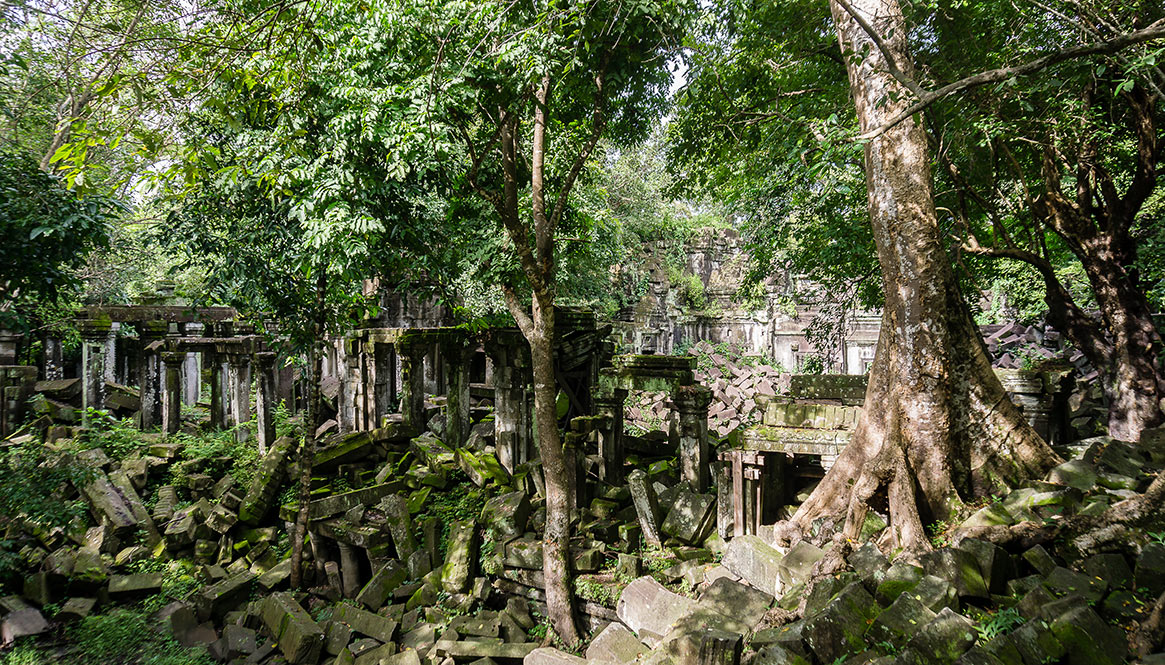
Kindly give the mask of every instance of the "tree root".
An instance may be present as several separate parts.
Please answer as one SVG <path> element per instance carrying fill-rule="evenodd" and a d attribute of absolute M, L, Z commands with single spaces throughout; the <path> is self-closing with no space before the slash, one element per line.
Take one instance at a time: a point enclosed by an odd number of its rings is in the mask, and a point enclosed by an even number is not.
<path fill-rule="evenodd" d="M 1061 539 L 1063 554 L 1081 558 L 1104 551 L 1136 549 L 1141 539 L 1137 533 L 1165 524 L 1165 513 L 1159 509 L 1165 497 L 1165 470 L 1161 470 L 1143 494 L 1115 503 L 1099 516 L 1076 516 L 1051 524 L 1024 522 L 1009 526 L 968 527 L 955 530 L 951 541 L 956 544 L 967 538 L 975 538 L 989 541 L 1009 549 L 1022 550 Z"/>
<path fill-rule="evenodd" d="M 1157 599 L 1149 616 L 1137 625 L 1129 635 L 1129 642 L 1130 650 L 1136 658 L 1143 658 L 1150 654 L 1155 652 L 1165 645 L 1165 591 Z"/>

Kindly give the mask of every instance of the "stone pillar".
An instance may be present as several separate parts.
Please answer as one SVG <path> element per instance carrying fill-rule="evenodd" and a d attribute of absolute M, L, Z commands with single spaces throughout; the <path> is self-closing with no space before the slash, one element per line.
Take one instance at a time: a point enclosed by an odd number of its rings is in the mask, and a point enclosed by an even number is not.
<path fill-rule="evenodd" d="M 45 380 L 58 380 L 64 378 L 63 355 L 63 350 L 61 341 L 58 337 L 51 335 L 46 335 L 43 339 L 44 365 L 44 376 Z"/>
<path fill-rule="evenodd" d="M 709 443 L 707 427 L 708 409 L 712 396 L 711 391 L 702 385 L 679 386 L 671 396 L 679 417 L 681 476 L 695 492 L 705 492 L 709 486 Z"/>
<path fill-rule="evenodd" d="M 394 404 L 397 398 L 396 379 L 396 358 L 395 347 L 390 344 L 370 342 L 373 368 L 373 378 L 374 386 L 373 397 L 374 427 L 380 427 L 384 425 L 385 419 L 389 414 L 394 412 Z"/>
<path fill-rule="evenodd" d="M 424 385 L 424 360 L 426 353 L 426 345 L 405 341 L 398 343 L 397 350 L 401 358 L 402 392 L 402 399 L 401 410 L 404 426 L 415 435 L 424 431 L 426 424 L 424 420 L 424 400 L 425 396 Z"/>
<path fill-rule="evenodd" d="M 355 429 L 356 415 L 356 385 L 359 369 L 355 341 L 349 338 L 340 338 L 335 349 L 336 356 L 335 375 L 339 382 L 339 387 L 336 400 L 338 429 L 342 432 L 350 432 Z"/>
<path fill-rule="evenodd" d="M 182 392 L 182 367 L 186 359 L 187 353 L 166 351 L 161 353 L 161 359 L 165 368 L 164 395 L 162 402 L 162 426 L 164 431 L 170 434 L 179 432 L 181 421 Z"/>
<path fill-rule="evenodd" d="M 28 406 L 28 401 L 34 392 L 38 371 L 36 366 L 0 366 L 0 436 L 7 436 L 11 434 L 21 425 Z"/>
<path fill-rule="evenodd" d="M 612 487 L 622 485 L 624 481 L 624 459 L 623 434 L 624 406 L 629 391 L 623 389 L 615 389 L 611 395 L 595 395 L 593 399 L 597 414 L 604 417 L 602 424 L 596 431 L 600 462 L 598 470 L 600 479 Z"/>
<path fill-rule="evenodd" d="M 577 432 L 567 432 L 563 439 L 563 455 L 568 504 L 570 508 L 572 520 L 576 520 L 587 505 L 587 486 L 585 472 L 585 440 L 586 434 Z"/>
<path fill-rule="evenodd" d="M 734 490 L 731 465 L 726 463 L 716 464 L 717 514 L 717 532 L 720 537 L 726 540 L 735 535 L 735 517 L 733 495 Z"/>
<path fill-rule="evenodd" d="M 512 474 L 521 465 L 533 459 L 532 442 L 532 411 L 528 404 L 529 387 L 532 383 L 527 353 L 520 336 L 516 334 L 508 338 L 487 340 L 486 348 L 492 360 L 493 368 L 492 377 L 494 390 L 495 440 L 499 463 Z"/>
<path fill-rule="evenodd" d="M 275 354 L 271 352 L 259 352 L 254 355 L 258 373 L 258 389 L 256 403 L 256 410 L 258 450 L 260 455 L 264 455 L 275 440 L 274 409 L 276 399 L 275 384 Z"/>
<path fill-rule="evenodd" d="M 629 487 L 643 537 L 648 546 L 658 548 L 662 546 L 662 539 L 660 533 L 660 510 L 657 497 L 650 480 L 642 469 L 636 469 L 628 475 Z"/>
<path fill-rule="evenodd" d="M 0 329 L 0 366 L 13 366 L 17 364 L 17 357 L 19 346 L 22 336 L 17 332 L 5 329 Z"/>
<path fill-rule="evenodd" d="M 202 373 L 202 353 L 187 353 L 182 369 L 183 393 L 182 397 L 183 403 L 192 406 L 196 404 L 201 397 Z M 183 336 L 190 336 L 200 335 L 204 329 L 201 323 L 189 322 L 183 325 Z"/>
<path fill-rule="evenodd" d="M 140 322 L 138 326 L 139 338 L 139 376 L 141 405 L 140 416 L 140 428 L 145 430 L 162 425 L 162 402 L 163 372 L 160 354 L 162 350 L 163 340 L 169 329 L 168 322 L 160 320 Z"/>
<path fill-rule="evenodd" d="M 104 347 L 104 364 L 103 368 L 105 380 L 112 383 L 128 383 L 128 376 L 130 368 L 127 361 L 124 371 L 125 376 L 119 382 L 117 374 L 118 365 L 117 342 L 118 334 L 121 324 L 117 322 L 113 322 L 103 341 Z"/>
<path fill-rule="evenodd" d="M 251 418 L 250 412 L 251 362 L 250 354 L 242 351 L 228 354 L 229 375 L 228 384 L 230 389 L 227 393 L 230 404 L 230 426 L 235 427 L 235 437 L 238 442 L 243 442 L 250 438 L 251 434 L 248 424 Z"/>
<path fill-rule="evenodd" d="M 88 408 L 104 410 L 105 392 L 105 344 L 111 325 L 109 319 L 79 319 L 77 323 L 82 339 L 82 399 L 83 421 L 85 425 L 89 425 Z"/>
<path fill-rule="evenodd" d="M 340 569 L 342 580 L 342 595 L 347 598 L 355 598 L 361 587 L 360 560 L 357 555 L 356 548 L 346 543 L 337 542 L 340 553 Z"/>
<path fill-rule="evenodd" d="M 445 367 L 444 372 L 446 388 L 446 445 L 455 448 L 460 447 L 468 437 L 470 426 L 470 362 L 472 351 L 461 334 L 450 334 L 450 339 L 443 340 L 441 351 Z"/>

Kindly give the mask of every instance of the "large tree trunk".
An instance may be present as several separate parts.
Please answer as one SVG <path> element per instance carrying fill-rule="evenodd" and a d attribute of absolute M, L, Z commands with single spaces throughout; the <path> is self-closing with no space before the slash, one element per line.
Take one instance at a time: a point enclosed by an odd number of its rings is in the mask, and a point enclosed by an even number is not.
<path fill-rule="evenodd" d="M 1109 403 L 1108 424 L 1110 436 L 1127 441 L 1137 441 L 1145 428 L 1162 423 L 1161 398 L 1165 396 L 1165 379 L 1162 375 L 1158 359 L 1162 350 L 1162 339 L 1152 320 L 1149 306 L 1143 292 L 1134 285 L 1126 267 L 1131 264 L 1119 261 L 1111 245 L 1115 243 L 1110 236 L 1103 235 L 1091 240 L 1097 247 L 1086 247 L 1090 250 L 1084 266 L 1097 299 L 1103 323 L 1112 341 L 1112 353 L 1107 366 L 1098 366 Z"/>
<path fill-rule="evenodd" d="M 558 427 L 556 408 L 557 386 L 554 368 L 555 308 L 551 297 L 535 296 L 532 309 L 533 334 L 529 336 L 534 384 L 534 414 L 546 494 L 546 518 L 543 539 L 545 588 L 549 619 L 557 635 L 569 644 L 577 643 L 580 637 L 574 615 L 571 588 L 570 523 L 570 501 L 562 442 Z"/>
<path fill-rule="evenodd" d="M 870 213 L 886 295 L 880 338 L 866 396 L 864 412 L 852 440 L 815 491 L 794 516 L 792 524 L 804 532 L 814 519 L 845 517 L 844 534 L 856 538 L 871 507 L 887 507 L 895 546 L 917 551 L 929 548 L 923 524 L 947 517 L 965 501 L 1042 473 L 1059 460 L 1010 401 L 992 370 L 982 342 L 960 294 L 941 240 L 934 204 L 926 137 L 920 125 L 910 118 L 866 144 L 864 157 Z M 906 108 L 911 98 L 890 73 L 886 58 L 865 31 L 837 0 L 831 0 L 831 9 L 846 62 L 861 132 L 871 131 Z M 906 25 L 896 0 L 860 0 L 848 4 L 884 38 L 884 46 L 899 68 L 909 76 L 910 64 L 905 47 Z"/>

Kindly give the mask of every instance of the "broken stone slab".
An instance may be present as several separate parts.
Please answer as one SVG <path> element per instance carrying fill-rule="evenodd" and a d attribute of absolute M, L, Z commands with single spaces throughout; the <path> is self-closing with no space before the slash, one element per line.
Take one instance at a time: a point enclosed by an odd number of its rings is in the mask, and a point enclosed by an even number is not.
<path fill-rule="evenodd" d="M 500 621 L 495 613 L 486 611 L 475 616 L 463 615 L 454 617 L 448 627 L 461 635 L 480 637 L 497 638 L 500 633 Z"/>
<path fill-rule="evenodd" d="M 325 473 L 333 470 L 340 465 L 358 461 L 364 459 L 374 452 L 376 445 L 375 441 L 369 432 L 356 432 L 340 436 L 338 440 L 329 442 L 316 452 L 313 468 L 313 472 Z"/>
<path fill-rule="evenodd" d="M 750 665 L 810 665 L 810 662 L 802 656 L 787 649 L 781 646 L 773 644 L 766 646 L 758 651 L 751 661 Z"/>
<path fill-rule="evenodd" d="M 913 588 L 917 585 L 924 575 L 923 568 L 901 561 L 895 561 L 884 573 L 881 580 L 876 589 L 875 596 L 879 602 L 885 605 L 889 605 L 902 593 Z"/>
<path fill-rule="evenodd" d="M 25 608 L 8 614 L 0 625 L 0 640 L 5 645 L 12 645 L 16 639 L 23 637 L 37 635 L 48 631 L 49 625 L 39 610 L 32 608 Z"/>
<path fill-rule="evenodd" d="M 732 539 L 721 563 L 728 570 L 753 586 L 774 596 L 780 595 L 781 585 L 779 567 L 783 555 L 756 535 L 744 535 Z"/>
<path fill-rule="evenodd" d="M 1015 516 L 1000 503 L 992 503 L 978 510 L 961 523 L 961 527 L 966 528 L 981 526 L 991 526 L 1010 525 L 1016 522 Z"/>
<path fill-rule="evenodd" d="M 739 665 L 743 644 L 743 636 L 738 633 L 714 627 L 695 627 L 667 640 L 665 651 L 678 663 L 695 663 L 701 665 Z"/>
<path fill-rule="evenodd" d="M 420 463 L 432 469 L 456 464 L 456 456 L 453 450 L 443 444 L 439 439 L 427 435 L 423 435 L 410 440 L 409 449 Z"/>
<path fill-rule="evenodd" d="M 585 653 L 587 661 L 598 664 L 609 664 L 620 665 L 636 661 L 647 649 L 631 630 L 621 623 L 617 622 L 612 622 L 593 638 Z"/>
<path fill-rule="evenodd" d="M 1165 591 L 1165 544 L 1153 542 L 1144 546 L 1136 561 L 1134 573 L 1136 588 L 1146 588 L 1150 597 L 1156 597 Z"/>
<path fill-rule="evenodd" d="M 971 554 L 977 561 L 981 575 L 990 593 L 1003 594 L 1006 590 L 1007 582 L 1015 576 L 1015 564 L 1010 554 L 1004 549 L 993 543 L 976 539 L 964 539 L 959 543 L 958 548 Z"/>
<path fill-rule="evenodd" d="M 542 542 L 535 538 L 519 538 L 506 543 L 504 565 L 509 567 L 533 570 L 541 570 L 543 566 L 543 549 Z"/>
<path fill-rule="evenodd" d="M 974 645 L 976 639 L 973 621 L 948 608 L 944 608 L 933 619 L 920 629 L 908 643 L 906 653 L 915 654 L 917 658 L 906 657 L 903 665 L 948 665 L 954 662 Z"/>
<path fill-rule="evenodd" d="M 1130 589 L 1133 579 L 1133 573 L 1124 556 L 1117 553 L 1104 553 L 1088 557 L 1083 563 L 1083 569 L 1088 576 L 1104 580 L 1112 589 Z"/>
<path fill-rule="evenodd" d="M 74 597 L 67 600 L 55 616 L 55 620 L 61 622 L 67 622 L 78 621 L 89 616 L 96 605 L 98 599 L 92 598 L 88 598 Z"/>
<path fill-rule="evenodd" d="M 193 608 L 181 602 L 176 602 L 162 611 L 169 613 L 169 620 L 172 633 L 179 644 L 186 647 L 192 647 L 198 645 L 207 645 L 215 641 L 218 637 L 213 624 L 209 621 L 200 623 Z"/>
<path fill-rule="evenodd" d="M 287 467 L 290 456 L 297 446 L 296 441 L 290 437 L 281 437 L 273 443 L 263 459 L 251 482 L 239 508 L 238 519 L 245 524 L 256 525 L 266 518 L 278 495 Z"/>
<path fill-rule="evenodd" d="M 1039 544 L 1034 547 L 1030 548 L 1023 553 L 1023 559 L 1027 562 L 1041 575 L 1046 575 L 1051 573 L 1058 565 L 1054 558 Z"/>
<path fill-rule="evenodd" d="M 1024 663 L 1034 663 L 1057 662 L 1064 654 L 1064 647 L 1052 632 L 1047 623 L 1041 620 L 1031 620 L 1016 629 L 1008 635 L 1021 656 Z"/>
<path fill-rule="evenodd" d="M 662 542 L 660 527 L 660 511 L 658 499 L 655 490 L 647 476 L 641 469 L 635 469 L 627 476 L 629 487 L 643 537 L 647 544 L 652 547 L 662 547 Z"/>
<path fill-rule="evenodd" d="M 900 647 L 906 644 L 914 634 L 938 615 L 909 593 L 903 593 L 887 608 L 880 613 L 868 630 L 867 636 L 873 643 L 886 642 Z"/>
<path fill-rule="evenodd" d="M 698 494 L 682 491 L 675 499 L 661 527 L 663 533 L 687 544 L 699 544 L 711 531 L 713 523 L 715 496 L 708 494 Z"/>
<path fill-rule="evenodd" d="M 1128 644 L 1123 631 L 1106 623 L 1089 606 L 1075 608 L 1054 619 L 1051 624 L 1051 632 L 1065 649 L 1068 665 L 1119 665 L 1125 662 Z"/>
<path fill-rule="evenodd" d="M 526 529 L 531 509 L 529 498 L 525 492 L 517 491 L 491 498 L 486 502 L 481 515 L 481 522 L 494 536 L 493 540 L 500 541 L 508 540 L 522 535 Z"/>
<path fill-rule="evenodd" d="M 1095 468 L 1083 460 L 1070 460 L 1055 467 L 1049 471 L 1046 477 L 1047 482 L 1070 487 L 1087 492 L 1094 488 L 1097 482 L 1098 478 Z"/>
<path fill-rule="evenodd" d="M 291 571 L 291 559 L 288 558 L 283 560 L 258 576 L 257 583 L 264 591 L 271 591 L 289 579 Z"/>
<path fill-rule="evenodd" d="M 710 584 L 703 592 L 697 601 L 699 605 L 730 619 L 732 623 L 731 629 L 744 634 L 750 633 L 762 620 L 774 600 L 773 596 L 757 588 L 721 576 Z"/>
<path fill-rule="evenodd" d="M 433 653 L 440 657 L 447 657 L 458 661 L 484 658 L 488 658 L 501 661 L 511 661 L 520 660 L 524 663 L 526 657 L 537 648 L 538 644 L 530 643 L 525 644 L 482 641 L 455 641 L 442 639 L 434 645 Z"/>
<path fill-rule="evenodd" d="M 146 544 L 153 547 L 161 540 L 161 536 L 127 472 L 122 469 L 109 474 L 109 481 L 117 489 L 125 503 L 128 507 L 137 525 L 145 532 Z"/>
<path fill-rule="evenodd" d="M 869 625 L 875 620 L 881 609 L 860 582 L 855 581 L 844 588 L 816 615 L 805 620 L 802 635 L 806 645 L 822 662 L 831 663 L 840 656 L 865 650 L 864 635 Z"/>
<path fill-rule="evenodd" d="M 393 592 L 408 578 L 408 572 L 397 560 L 389 560 L 375 573 L 369 581 L 360 591 L 356 597 L 356 601 L 373 611 L 379 610 L 391 596 Z"/>
<path fill-rule="evenodd" d="M 117 531 L 129 531 L 139 527 L 139 521 L 132 506 L 120 490 L 112 483 L 107 475 L 99 470 L 93 470 L 90 482 L 84 484 L 80 489 L 82 494 L 89 503 L 93 513 L 99 520 L 104 519 Z"/>
<path fill-rule="evenodd" d="M 781 581 L 787 587 L 807 579 L 814 565 L 825 556 L 825 551 L 813 545 L 804 539 L 794 545 L 782 558 L 778 566 Z"/>
<path fill-rule="evenodd" d="M 922 567 L 930 574 L 946 580 L 952 584 L 960 597 L 987 599 L 990 595 L 977 560 L 969 551 L 955 548 L 942 548 L 924 554 L 921 558 Z"/>
<path fill-rule="evenodd" d="M 205 522 L 210 529 L 221 535 L 225 535 L 238 521 L 237 515 L 221 504 L 217 504 L 211 510 Z"/>
<path fill-rule="evenodd" d="M 890 562 L 874 543 L 868 542 L 852 552 L 846 560 L 866 585 L 868 590 L 874 591 L 883 579 L 886 571 L 890 566 Z"/>
<path fill-rule="evenodd" d="M 332 619 L 343 623 L 350 627 L 353 631 L 380 641 L 384 643 L 393 642 L 398 623 L 392 620 L 345 603 L 341 603 L 335 606 Z"/>
<path fill-rule="evenodd" d="M 698 609 L 696 602 L 690 599 L 671 592 L 648 575 L 635 580 L 625 587 L 617 602 L 616 613 L 619 619 L 642 639 L 646 636 L 657 640 L 668 633 L 675 623 Z"/>
<path fill-rule="evenodd" d="M 392 535 L 393 542 L 398 558 L 405 562 L 416 551 L 418 546 L 413 531 L 413 525 L 407 500 L 396 493 L 382 498 L 378 506 L 385 516 L 386 522 Z"/>
<path fill-rule="evenodd" d="M 329 496 L 309 502 L 308 507 L 308 518 L 312 521 L 323 520 L 343 513 L 357 506 L 374 503 L 385 497 L 403 489 L 406 485 L 401 481 L 397 480 Z M 280 517 L 285 521 L 294 521 L 299 511 L 298 504 L 290 504 L 280 507 Z"/>
<path fill-rule="evenodd" d="M 1059 596 L 1078 594 L 1090 603 L 1097 603 L 1103 598 L 1107 590 L 1107 584 L 1104 580 L 1073 571 L 1065 567 L 1057 566 L 1044 578 L 1044 586 Z"/>
<path fill-rule="evenodd" d="M 195 607 L 201 620 L 213 619 L 217 621 L 223 617 L 227 612 L 235 609 L 248 599 L 255 575 L 249 571 L 244 570 L 202 590 L 194 597 Z"/>
<path fill-rule="evenodd" d="M 318 662 L 324 645 L 325 633 L 289 592 L 277 592 L 267 597 L 263 602 L 260 614 L 262 622 L 277 643 L 282 654 L 291 664 L 314 664 Z"/>
<path fill-rule="evenodd" d="M 448 538 L 447 554 L 441 577 L 442 588 L 448 593 L 462 593 L 466 591 L 473 576 L 473 570 L 477 557 L 477 543 L 476 524 L 473 520 L 455 521 L 451 526 Z"/>
<path fill-rule="evenodd" d="M 131 597 L 152 595 L 161 591 L 165 574 L 159 573 L 140 573 L 128 575 L 112 575 L 109 579 L 108 592 L 111 599 L 120 600 Z"/>

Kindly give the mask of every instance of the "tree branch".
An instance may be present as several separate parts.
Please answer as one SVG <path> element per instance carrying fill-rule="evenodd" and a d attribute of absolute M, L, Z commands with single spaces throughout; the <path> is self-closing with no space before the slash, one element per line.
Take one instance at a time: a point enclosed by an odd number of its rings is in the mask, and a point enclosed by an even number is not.
<path fill-rule="evenodd" d="M 1095 55 L 1110 55 L 1135 44 L 1165 38 L 1165 18 L 1144 29 L 1120 35 L 1109 40 L 1066 48 L 1018 65 L 985 71 L 964 78 L 931 91 L 921 89 L 916 95 L 919 100 L 883 124 L 857 137 L 858 140 L 870 140 L 878 137 L 901 122 L 944 98 L 965 90 L 1022 76 L 1029 75 L 1064 61 Z M 859 21 L 859 23 L 882 49 L 880 38 L 875 37 L 869 24 Z M 896 78 L 893 61 L 888 61 Z M 847 6 L 839 0 L 839 5 Z"/>

